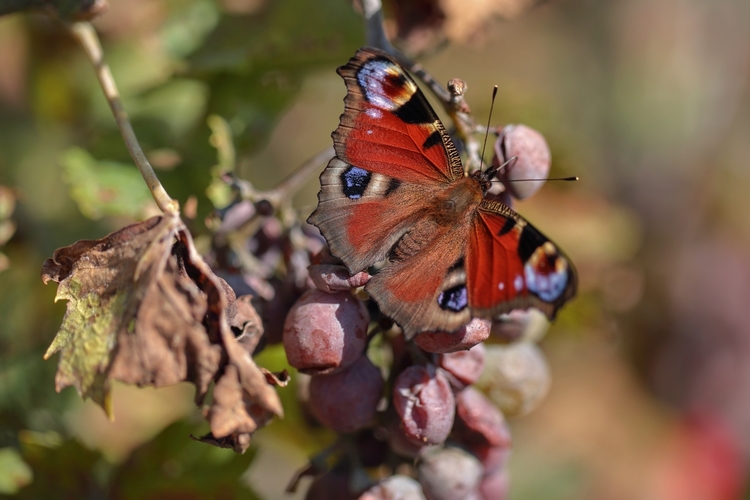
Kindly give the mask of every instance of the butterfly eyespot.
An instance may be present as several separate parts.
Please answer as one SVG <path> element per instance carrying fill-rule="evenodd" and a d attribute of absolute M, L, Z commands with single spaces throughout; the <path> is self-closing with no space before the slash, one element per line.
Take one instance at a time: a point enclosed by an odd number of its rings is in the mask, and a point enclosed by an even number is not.
<path fill-rule="evenodd" d="M 371 179 L 371 173 L 363 169 L 353 166 L 349 166 L 341 175 L 342 189 L 344 194 L 349 198 L 353 200 L 359 199 L 364 193 Z"/>
<path fill-rule="evenodd" d="M 549 249 L 545 244 L 549 244 L 551 247 L 551 251 L 554 251 L 554 246 L 548 241 L 534 228 L 527 224 L 523 226 L 518 245 L 518 254 L 523 262 L 528 262 L 539 248 L 543 246 Z"/>
<path fill-rule="evenodd" d="M 526 285 L 529 291 L 535 294 L 543 300 L 550 302 L 557 300 L 564 292 L 568 284 L 569 275 L 567 262 L 556 251 L 549 253 L 551 249 L 545 245 L 538 248 L 524 266 L 524 271 L 526 279 Z"/>
<path fill-rule="evenodd" d="M 467 307 L 468 303 L 468 299 L 467 290 L 465 285 L 459 285 L 446 290 L 445 290 L 438 295 L 438 304 L 442 309 L 455 312 L 459 312 Z"/>
<path fill-rule="evenodd" d="M 366 100 L 381 110 L 390 111 L 396 113 L 400 107 L 408 103 L 417 90 L 416 85 L 409 81 L 394 63 L 384 59 L 374 59 L 365 63 L 357 74 L 357 80 Z"/>
<path fill-rule="evenodd" d="M 388 186 L 384 192 L 384 196 L 388 196 L 397 190 L 401 184 L 401 183 L 398 179 L 392 178 L 388 181 Z"/>

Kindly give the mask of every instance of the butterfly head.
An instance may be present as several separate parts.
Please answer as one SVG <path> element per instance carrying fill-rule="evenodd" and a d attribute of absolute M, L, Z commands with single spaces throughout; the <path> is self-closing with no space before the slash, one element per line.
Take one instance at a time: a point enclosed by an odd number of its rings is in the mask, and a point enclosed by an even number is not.
<path fill-rule="evenodd" d="M 486 170 L 478 170 L 472 173 L 471 176 L 480 186 L 482 190 L 482 194 L 486 195 L 492 185 L 492 180 L 498 172 L 498 168 L 491 167 Z"/>

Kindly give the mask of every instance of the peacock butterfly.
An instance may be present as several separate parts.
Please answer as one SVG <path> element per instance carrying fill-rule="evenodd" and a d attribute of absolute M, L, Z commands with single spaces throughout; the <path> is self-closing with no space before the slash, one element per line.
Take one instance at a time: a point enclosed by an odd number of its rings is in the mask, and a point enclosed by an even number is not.
<path fill-rule="evenodd" d="M 475 317 L 492 319 L 513 309 L 536 307 L 553 319 L 559 308 L 576 294 L 577 280 L 573 265 L 549 239 L 504 204 L 485 197 L 497 170 L 492 168 L 467 176 L 454 143 L 415 82 L 391 57 L 378 49 L 364 48 L 337 70 L 346 83 L 345 110 L 333 135 L 335 154 L 320 176 L 319 205 L 307 221 L 318 227 L 328 243 L 332 254 L 341 259 L 353 274 L 384 260 L 382 268 L 364 287 L 383 312 L 401 326 L 407 339 L 422 331 L 455 331 Z"/>

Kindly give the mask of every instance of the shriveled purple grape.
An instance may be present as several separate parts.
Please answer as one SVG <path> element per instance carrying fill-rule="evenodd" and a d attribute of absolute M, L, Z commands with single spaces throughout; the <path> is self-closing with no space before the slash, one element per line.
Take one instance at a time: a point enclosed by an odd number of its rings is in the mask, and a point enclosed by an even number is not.
<path fill-rule="evenodd" d="M 509 447 L 511 442 L 510 432 L 504 417 L 498 408 L 486 397 L 479 391 L 472 387 L 468 387 L 456 394 L 456 424 L 454 430 L 455 434 L 465 443 L 469 444 L 488 445 L 498 447 Z"/>
<path fill-rule="evenodd" d="M 438 444 L 444 442 L 450 432 L 454 420 L 455 410 L 455 400 L 448 379 L 432 365 L 423 366 L 419 365 L 412 365 L 405 370 L 396 378 L 393 390 L 393 404 L 401 420 L 402 427 L 406 436 L 418 443 L 431 444 Z"/>
<path fill-rule="evenodd" d="M 537 342 L 541 340 L 544 336 L 549 327 L 549 321 L 543 313 L 536 309 L 531 309 L 527 310 L 513 310 L 506 314 L 504 314 L 492 322 L 491 333 L 492 337 L 502 342 L 526 341 Z"/>
<path fill-rule="evenodd" d="M 516 161 L 509 164 L 498 172 L 497 178 L 502 181 L 509 193 L 517 199 L 524 199 L 529 197 L 541 188 L 549 174 L 551 162 L 551 154 L 545 138 L 537 131 L 524 125 L 508 125 L 504 127 L 494 146 L 495 154 L 492 165 L 500 165 L 513 157 L 517 157 Z M 541 179 L 537 181 L 512 182 L 519 179 Z"/>
<path fill-rule="evenodd" d="M 329 374 L 347 367 L 360 357 L 366 345 L 369 316 L 365 305 L 348 292 L 328 293 L 314 289 L 304 293 L 289 311 L 284 327 L 283 341 L 289 364 L 304 373 L 313 374 Z"/>
<path fill-rule="evenodd" d="M 316 477 L 311 484 L 305 496 L 305 500 L 352 500 L 358 498 L 350 490 L 350 475 L 348 471 L 335 469 Z"/>
<path fill-rule="evenodd" d="M 485 354 L 485 349 L 484 345 L 480 343 L 468 350 L 442 354 L 438 356 L 437 364 L 449 374 L 449 380 L 454 388 L 459 390 L 476 382 L 479 378 L 484 368 Z"/>
<path fill-rule="evenodd" d="M 322 424 L 338 432 L 349 433 L 366 427 L 374 418 L 378 402 L 382 396 L 383 382 L 380 371 L 365 355 L 361 355 L 352 365 L 341 371 L 328 375 L 318 375 L 311 378 L 309 390 L 309 403 L 311 412 Z"/>
<path fill-rule="evenodd" d="M 491 473 L 485 474 L 480 483 L 479 490 L 482 500 L 504 500 L 509 497 L 510 487 L 510 475 L 508 469 L 503 469 Z"/>
<path fill-rule="evenodd" d="M 443 353 L 454 352 L 469 349 L 487 339 L 490 333 L 490 322 L 478 318 L 474 318 L 466 325 L 457 331 L 452 333 L 448 332 L 422 332 L 415 337 L 415 343 L 422 349 L 428 352 L 435 353 Z"/>
<path fill-rule="evenodd" d="M 548 392 L 551 382 L 551 376 L 544 355 L 536 344 L 528 342 L 518 342 L 501 346 L 497 345 L 487 346 L 486 351 L 486 368 L 476 385 L 508 416 L 517 416 L 525 414 L 532 410 L 541 402 Z"/>
<path fill-rule="evenodd" d="M 510 457 L 512 449 L 509 443 L 501 446 L 481 445 L 469 445 L 470 450 L 480 461 L 486 474 L 490 474 L 505 468 Z"/>
<path fill-rule="evenodd" d="M 419 483 L 421 484 L 427 500 L 466 500 L 479 498 L 479 486 L 484 473 L 479 460 L 466 451 L 453 447 L 447 447 L 441 449 L 425 453 L 417 469 Z"/>
<path fill-rule="evenodd" d="M 416 458 L 427 450 L 438 445 L 428 445 L 422 442 L 416 442 L 411 438 L 407 437 L 400 420 L 394 420 L 388 424 L 387 430 L 388 434 L 388 443 L 392 451 L 398 455 L 408 458 Z"/>
<path fill-rule="evenodd" d="M 426 500 L 422 490 L 421 485 L 415 480 L 407 476 L 401 475 L 395 475 L 384 479 L 360 496 L 358 500 Z"/>

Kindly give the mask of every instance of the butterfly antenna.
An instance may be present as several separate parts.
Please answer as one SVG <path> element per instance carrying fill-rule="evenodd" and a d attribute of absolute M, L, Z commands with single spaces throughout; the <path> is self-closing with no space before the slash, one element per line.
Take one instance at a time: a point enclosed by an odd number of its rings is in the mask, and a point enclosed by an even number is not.
<path fill-rule="evenodd" d="M 525 179 L 509 179 L 504 182 L 513 182 L 536 181 L 578 181 L 580 177 L 576 176 L 572 176 L 568 177 L 545 178 L 535 179 L 531 178 Z M 490 182 L 503 182 L 498 180 L 494 180 Z"/>
<path fill-rule="evenodd" d="M 480 171 L 482 170 L 484 157 L 489 133 L 491 120 L 492 112 L 494 108 L 494 104 L 498 89 L 497 85 L 494 85 L 493 90 L 490 109 L 487 124 L 485 136 L 482 151 L 480 158 Z"/>

